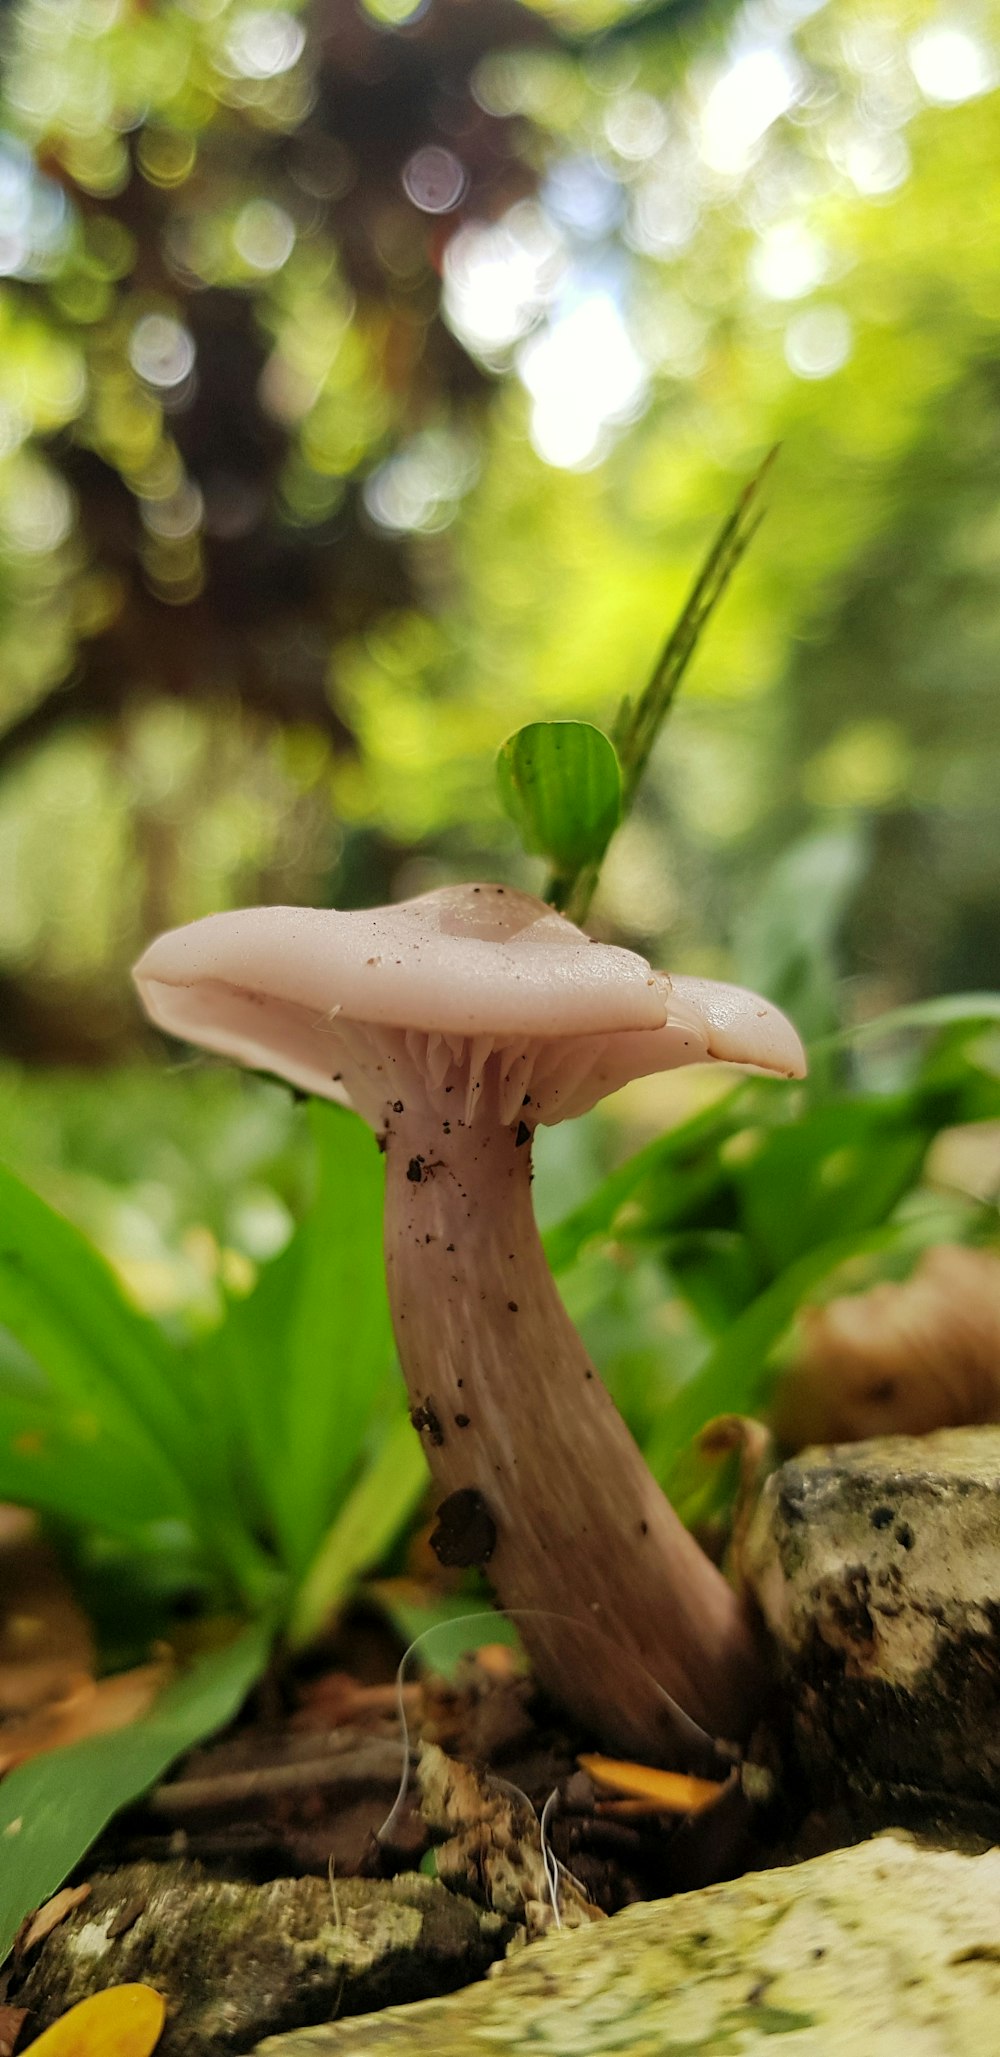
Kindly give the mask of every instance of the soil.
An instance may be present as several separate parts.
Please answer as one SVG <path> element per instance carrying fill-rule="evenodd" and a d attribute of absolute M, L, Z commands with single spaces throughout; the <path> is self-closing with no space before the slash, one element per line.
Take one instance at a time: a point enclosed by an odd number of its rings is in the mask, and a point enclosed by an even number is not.
<path fill-rule="evenodd" d="M 539 1890 L 518 1905 L 496 1890 L 493 1836 L 498 1791 L 514 1798 L 507 1817 L 525 1824 L 537 1858 L 537 1820 L 554 1792 L 546 1818 L 549 1846 L 598 1916 L 855 1842 L 913 1810 L 895 1810 L 884 1791 L 865 1804 L 833 1794 L 826 1812 L 810 1811 L 805 1786 L 795 1787 L 790 1739 L 762 1729 L 740 1767 L 719 1753 L 719 1797 L 704 1813 L 683 1817 L 644 1809 L 646 1803 L 603 1797 L 577 1761 L 594 1739 L 571 1731 L 502 1645 L 467 1659 L 451 1685 L 432 1677 L 403 1688 L 410 1778 L 400 1801 L 404 1754 L 395 1677 L 401 1651 L 383 1620 L 358 1615 L 307 1669 L 274 1669 L 231 1729 L 184 1759 L 144 1802 L 118 1817 L 71 1882 L 89 1885 L 90 1895 L 45 1942 L 14 1959 L 0 2003 L 30 2007 L 16 2051 L 90 1988 L 144 1976 L 174 1996 L 160 2057 L 251 2051 L 261 2035 L 449 1990 L 477 1977 L 519 1936 L 539 1934 Z M 455 1832 L 420 1792 L 416 1756 L 419 1743 L 436 1744 L 450 1763 L 473 1768 L 463 1791 L 483 1793 L 481 1848 L 467 1805 Z M 117 1941 L 114 1954 L 84 1965 L 95 1923 Z M 509 1853 L 519 1856 L 516 1834 L 501 1852 L 501 1870 L 510 1879 Z M 330 1941 L 330 1894 L 336 1907 L 335 1937 Z M 444 1883 L 414 1876 L 431 1868 Z M 229 1937 L 220 1953 L 219 1920 Z"/>
<path fill-rule="evenodd" d="M 413 1879 L 414 1906 L 444 1944 L 429 1969 L 424 1945 L 345 1972 L 313 1951 L 311 1976 L 285 1979 L 245 1937 L 281 1930 L 294 1951 L 311 1949 L 332 1889 L 349 1925 L 366 1905 L 352 1881 L 394 1880 L 384 1891 L 402 1894 L 447 1830 L 428 1830 L 415 1775 L 397 1806 L 403 1762 L 395 1673 L 401 1652 L 382 1622 L 358 1617 L 309 1671 L 274 1671 L 230 1730 L 178 1763 L 168 1779 L 113 1824 L 75 1876 L 91 1893 L 45 1943 L 14 1959 L 0 2002 L 31 2007 L 17 2051 L 87 1989 L 125 1977 L 144 1976 L 169 1991 L 171 1958 L 162 1931 L 172 1926 L 181 1961 L 176 1987 L 183 1997 L 168 2026 L 163 2057 L 209 2048 L 248 2051 L 261 2033 L 328 2018 L 332 1994 L 341 2013 L 445 1991 L 480 1975 L 517 1932 L 538 1933 L 527 1905 L 513 1908 L 493 1891 L 489 1855 L 477 1857 L 474 1835 L 442 1846 L 440 1874 L 470 1915 L 469 1935 L 457 1938 L 426 1894 L 456 1899 L 426 1878 Z M 404 1688 L 411 1774 L 420 1742 L 436 1743 L 447 1757 L 500 1780 L 533 1838 L 545 1802 L 558 1793 L 547 1819 L 549 1846 L 595 1909 L 604 1914 L 737 1874 L 759 1859 L 773 1837 L 773 1814 L 754 1806 L 734 1773 L 713 1809 L 695 1819 L 643 1812 L 640 1803 L 601 1798 L 576 1760 L 593 1739 L 569 1731 L 499 1645 L 467 1661 L 453 1685 L 431 1678 Z M 253 1991 L 219 1959 L 210 1907 L 232 1908 L 235 1889 L 244 1889 L 238 1959 L 255 1964 Z M 197 2024 L 211 2014 L 213 1985 L 223 1992 L 235 1983 L 240 2002 L 207 2044 Z M 102 1907 L 102 1934 L 119 1938 L 113 1959 L 80 1968 Z"/>
<path fill-rule="evenodd" d="M 363 1622 L 358 1643 L 336 1652 L 328 1668 L 266 1681 L 234 1727 L 184 1759 L 146 1800 L 119 1817 L 88 1859 L 90 1868 L 184 1856 L 221 1875 L 261 1883 L 279 1876 L 387 1877 L 419 1868 L 432 1843 L 412 1783 L 386 1837 L 378 1834 L 394 1809 L 403 1763 L 394 1673 L 399 1654 L 387 1639 L 380 1652 L 377 1628 Z M 529 1680 L 508 1672 L 500 1649 L 484 1664 L 473 1660 L 456 1686 L 433 1679 L 404 1689 L 410 1741 L 435 1741 L 450 1756 L 497 1774 L 524 1793 L 538 1814 L 554 1789 L 560 1794 L 549 1830 L 552 1847 L 606 1914 L 639 1900 L 687 1889 L 744 1867 L 749 1809 L 726 1802 L 720 1822 L 678 1820 L 665 1816 L 631 1817 L 615 1801 L 601 1800 L 576 1761 L 593 1739 L 568 1731 Z"/>

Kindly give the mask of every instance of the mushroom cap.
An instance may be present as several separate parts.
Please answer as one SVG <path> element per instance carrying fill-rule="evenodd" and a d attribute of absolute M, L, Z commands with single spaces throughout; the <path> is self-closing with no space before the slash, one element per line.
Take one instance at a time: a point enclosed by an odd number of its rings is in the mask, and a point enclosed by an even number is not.
<path fill-rule="evenodd" d="M 793 1076 L 805 1070 L 801 1045 L 789 1023 L 758 996 L 693 978 L 673 981 L 633 951 L 596 942 L 539 900 L 501 885 L 471 884 L 446 887 L 389 907 L 345 912 L 288 907 L 255 908 L 209 916 L 158 937 L 134 968 L 136 984 L 149 1016 L 164 1030 L 329 1098 L 348 1099 L 340 1083 L 336 1047 L 356 1024 L 384 1038 L 400 1032 L 447 1040 L 458 1060 L 456 1038 L 474 1048 L 480 1070 L 487 1050 L 540 1047 L 551 1082 L 557 1044 L 573 1055 L 573 1081 L 543 1094 L 534 1118 L 550 1121 L 581 1110 L 631 1077 L 703 1059 L 726 1059 Z"/>
<path fill-rule="evenodd" d="M 147 950 L 133 972 L 146 1006 L 168 1029 L 183 1007 L 182 992 L 208 980 L 276 1002 L 296 1004 L 323 1016 L 336 1007 L 347 1020 L 463 1036 L 585 1034 L 660 1026 L 666 1018 L 667 982 L 638 954 L 613 946 L 599 946 L 544 902 L 502 885 L 472 884 L 445 887 L 389 907 L 344 911 L 275 906 L 212 915 L 160 936 Z"/>

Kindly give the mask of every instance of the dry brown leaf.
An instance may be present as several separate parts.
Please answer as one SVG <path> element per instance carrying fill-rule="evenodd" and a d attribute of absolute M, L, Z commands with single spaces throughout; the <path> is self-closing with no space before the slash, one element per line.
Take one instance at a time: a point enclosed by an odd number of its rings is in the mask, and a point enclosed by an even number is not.
<path fill-rule="evenodd" d="M 866 1292 L 837 1298 L 824 1307 L 805 1308 L 800 1318 L 800 1355 L 778 1384 L 772 1408 L 772 1422 L 779 1441 L 791 1451 L 808 1444 L 859 1440 L 883 1434 L 924 1434 L 939 1428 L 1000 1421 L 1000 1257 L 991 1251 L 941 1244 L 925 1252 L 910 1279 L 901 1283 L 882 1283 Z"/>
<path fill-rule="evenodd" d="M 608 1790 L 642 1802 L 653 1811 L 688 1815 L 700 1813 L 717 1801 L 724 1789 L 721 1783 L 627 1761 L 621 1761 L 588 1752 L 579 1756 L 577 1761 L 594 1782 Z"/>
<path fill-rule="evenodd" d="M 436 1850 L 438 1876 L 448 1886 L 486 1898 L 491 1909 L 524 1923 L 531 1939 L 555 1926 L 576 1927 L 604 1918 L 573 1879 L 562 1873 L 560 1879 L 558 1924 L 553 1912 L 550 1886 L 542 1850 L 539 1820 L 526 1797 L 502 1780 L 446 1756 L 435 1744 L 422 1743 L 417 1771 L 423 1817 L 430 1827 L 449 1836 Z"/>
<path fill-rule="evenodd" d="M 143 1717 L 173 1672 L 172 1662 L 163 1660 L 100 1680 L 81 1679 L 65 1698 L 20 1720 L 0 1725 L 0 1773 L 35 1756 L 94 1735 L 116 1731 Z"/>
<path fill-rule="evenodd" d="M 0 1514 L 0 1715 L 20 1715 L 72 1693 L 94 1671 L 95 1651 L 90 1625 L 74 1598 L 50 1546 L 40 1537 L 34 1517 L 23 1510 L 2 1506 Z"/>
<path fill-rule="evenodd" d="M 167 2003 L 155 1989 L 138 1983 L 107 1988 L 78 2003 L 43 2033 L 31 2047 L 38 2057 L 149 2057 L 161 2035 Z"/>
<path fill-rule="evenodd" d="M 11 2057 L 17 2043 L 20 2032 L 29 2010 L 24 2008 L 0 2004 L 0 2057 Z"/>
<path fill-rule="evenodd" d="M 74 1887 L 64 1887 L 38 1909 L 34 1915 L 29 1917 L 18 1936 L 15 1947 L 18 1955 L 23 1955 L 46 1939 L 61 1922 L 90 1896 L 91 1888 L 87 1883 Z"/>
<path fill-rule="evenodd" d="M 742 1589 L 740 1569 L 744 1539 L 755 1509 L 763 1482 L 774 1461 L 774 1442 L 770 1429 L 754 1418 L 733 1414 L 717 1416 L 707 1424 L 698 1437 L 698 1447 L 705 1458 L 720 1460 L 736 1452 L 738 1463 L 737 1481 L 730 1517 L 728 1545 L 730 1556 L 730 1572 L 738 1588 Z"/>

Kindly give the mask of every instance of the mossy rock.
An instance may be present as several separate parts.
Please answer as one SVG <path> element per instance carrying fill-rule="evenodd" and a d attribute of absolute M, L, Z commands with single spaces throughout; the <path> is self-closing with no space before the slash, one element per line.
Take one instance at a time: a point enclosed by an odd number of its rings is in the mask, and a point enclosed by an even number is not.
<path fill-rule="evenodd" d="M 905 1835 L 892 1834 L 794 1866 L 753 1875 L 664 1902 L 632 1907 L 604 1924 L 553 1935 L 510 1958 L 482 1984 L 440 2000 L 268 2040 L 256 2057 L 487 2057 L 494 2052 L 510 2057 L 919 2057 L 991 2057 L 1000 2042 L 1000 1850 L 974 1856 L 924 1847 Z"/>
<path fill-rule="evenodd" d="M 1000 1427 L 947 1430 L 921 1438 L 895 1437 L 804 1451 L 768 1479 L 742 1552 L 742 1569 L 764 1615 L 783 1668 L 782 1704 L 807 1785 L 825 1801 L 837 1790 L 870 1802 L 869 1823 L 926 1819 L 932 1813 L 993 1834 L 1000 1820 Z"/>
<path fill-rule="evenodd" d="M 89 1899 L 51 1935 L 9 1996 L 32 2011 L 28 2028 L 35 2034 L 76 2002 L 109 1985 L 134 1981 L 148 1982 L 168 1997 L 168 2019 L 157 2057 L 207 2057 L 207 2053 L 241 2053 L 276 2031 L 451 1990 L 482 1974 L 503 1949 L 513 1930 L 432 1880 L 412 1873 L 388 1882 L 353 1879 L 333 1882 L 313 1877 L 257 1885 L 209 1877 L 194 1863 L 131 1865 L 92 1880 Z"/>

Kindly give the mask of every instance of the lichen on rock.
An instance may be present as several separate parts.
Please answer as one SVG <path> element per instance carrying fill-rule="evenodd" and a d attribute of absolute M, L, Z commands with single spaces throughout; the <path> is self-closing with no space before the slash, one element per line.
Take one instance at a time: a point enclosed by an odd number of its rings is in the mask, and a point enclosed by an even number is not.
<path fill-rule="evenodd" d="M 390 1881 L 281 1879 L 262 1885 L 210 1877 L 196 1863 L 134 1864 L 94 1879 L 87 1903 L 52 1934 L 16 1985 L 17 2003 L 29 2007 L 35 2033 L 83 1998 L 114 1983 L 148 1982 L 166 1995 L 170 2012 L 157 2057 L 194 2057 L 247 2051 L 262 2036 L 331 2017 L 444 1992 L 481 1975 L 504 1948 L 512 1928 L 426 1877 L 409 1874 Z"/>
<path fill-rule="evenodd" d="M 1000 1850 L 974 1856 L 925 1847 L 895 1833 L 794 1866 L 752 1875 L 668 1901 L 633 1906 L 604 1924 L 550 1936 L 505 1962 L 482 1984 L 442 1999 L 269 2040 L 255 2057 L 469 2057 L 472 2051 L 503 2051 L 519 2057 L 744 2057 L 887 2057 L 970 2057 L 996 2049 L 1000 2003 Z"/>
<path fill-rule="evenodd" d="M 979 1427 L 806 1450 L 768 1480 L 745 1544 L 740 1565 L 779 1651 L 792 1739 L 808 1782 L 827 1796 L 833 1788 L 891 1802 L 893 1794 L 964 1804 L 969 1825 L 987 1828 L 1000 1791 L 1000 1427 Z"/>

